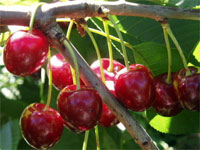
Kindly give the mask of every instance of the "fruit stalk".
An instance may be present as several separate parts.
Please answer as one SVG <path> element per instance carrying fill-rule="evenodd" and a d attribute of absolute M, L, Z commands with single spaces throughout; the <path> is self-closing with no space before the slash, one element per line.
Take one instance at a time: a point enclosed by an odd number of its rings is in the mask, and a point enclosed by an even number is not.
<path fill-rule="evenodd" d="M 167 24 L 162 24 L 162 25 L 164 36 L 165 41 L 167 49 L 168 57 L 168 75 L 166 81 L 167 84 L 170 84 L 172 82 L 171 79 L 171 74 L 172 62 L 171 49 L 168 37 L 166 26 L 165 25 Z"/>
<path fill-rule="evenodd" d="M 38 8 L 44 4 L 46 3 L 38 3 L 35 7 L 35 8 L 32 13 L 29 25 L 29 33 L 32 33 L 32 31 L 34 23 L 35 18 Z"/>
<path fill-rule="evenodd" d="M 52 72 L 50 58 L 51 60 L 51 52 L 49 49 L 48 58 L 49 72 L 48 71 L 49 80 L 48 95 L 48 97 L 46 105 L 44 109 L 45 110 L 47 110 L 49 107 L 51 102 L 52 88 Z"/>
<path fill-rule="evenodd" d="M 101 59 L 101 55 L 97 44 L 95 39 L 91 32 L 89 30 L 86 24 L 84 27 L 84 28 L 88 34 L 95 48 L 96 52 L 100 65 L 100 69 L 102 81 L 105 83 L 105 76 L 103 71 L 103 67 Z"/>
<path fill-rule="evenodd" d="M 124 41 L 121 33 L 117 25 L 114 20 L 110 14 L 107 14 L 107 15 L 109 19 L 112 23 L 113 24 L 119 38 L 120 38 L 121 48 L 122 46 L 123 55 L 125 63 L 125 65 L 128 71 L 130 70 L 130 68 L 128 62 L 128 58 L 126 50 L 124 43 Z"/>
<path fill-rule="evenodd" d="M 174 35 L 173 32 L 172 32 L 170 27 L 169 24 L 167 24 L 165 25 L 166 29 L 166 30 L 168 34 L 172 40 L 176 47 L 182 60 L 184 67 L 187 71 L 186 72 L 186 76 L 191 75 L 191 73 L 187 65 L 187 62 L 182 50 L 182 49 Z"/>
<path fill-rule="evenodd" d="M 72 20 L 71 20 L 69 25 L 68 28 L 66 36 L 66 37 L 69 41 L 71 33 L 73 25 L 74 25 L 74 21 Z M 73 67 L 70 65 L 71 72 L 72 74 L 73 84 L 77 84 L 76 79 L 76 73 Z"/>
<path fill-rule="evenodd" d="M 68 49 L 72 57 L 73 61 L 76 74 L 76 80 L 77 86 L 77 90 L 80 90 L 80 81 L 79 77 L 80 79 L 79 75 L 80 77 L 79 72 L 79 68 L 77 60 L 75 55 L 73 49 L 67 40 L 66 39 L 64 40 L 63 41 L 64 46 Z"/>
<path fill-rule="evenodd" d="M 83 144 L 82 149 L 83 150 L 87 150 L 87 146 L 89 134 L 89 131 L 85 131 L 85 135 Z"/>
<path fill-rule="evenodd" d="M 111 41 L 109 34 L 110 36 L 108 24 L 107 20 L 104 20 L 103 23 L 106 35 L 108 48 L 109 54 L 110 63 L 109 64 L 108 71 L 112 72 L 113 70 L 113 53 Z"/>
<path fill-rule="evenodd" d="M 99 140 L 100 142 L 99 137 L 99 132 L 97 124 L 95 127 L 95 134 L 96 138 L 97 150 L 100 150 L 100 143 Z"/>

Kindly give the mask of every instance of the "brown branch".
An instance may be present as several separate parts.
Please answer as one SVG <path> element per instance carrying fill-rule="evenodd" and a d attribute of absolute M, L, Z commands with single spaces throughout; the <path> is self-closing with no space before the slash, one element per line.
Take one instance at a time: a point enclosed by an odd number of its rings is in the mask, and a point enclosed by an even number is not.
<path fill-rule="evenodd" d="M 95 17 L 99 16 L 101 17 L 105 16 L 103 12 L 105 9 L 110 11 L 108 12 L 113 15 L 130 16 L 134 16 L 150 18 L 154 19 L 158 21 L 162 20 L 165 18 L 187 19 L 190 20 L 200 20 L 200 10 L 190 9 L 186 9 L 171 7 L 167 7 L 155 5 L 146 5 L 134 3 L 118 1 L 114 2 L 94 1 L 88 1 L 83 2 L 77 1 L 70 1 L 68 2 L 47 4 L 43 5 L 37 15 L 39 18 L 43 15 L 50 14 L 47 16 L 55 17 L 53 18 L 62 17 L 76 18 Z M 31 11 L 34 7 L 20 6 L 0 6 L 0 25 L 9 25 L 13 24 L 18 25 L 27 25 L 29 21 Z"/>

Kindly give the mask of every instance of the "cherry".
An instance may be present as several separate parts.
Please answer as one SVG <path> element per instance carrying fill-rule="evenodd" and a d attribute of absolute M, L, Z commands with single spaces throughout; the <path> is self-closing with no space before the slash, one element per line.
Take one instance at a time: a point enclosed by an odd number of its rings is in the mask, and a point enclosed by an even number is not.
<path fill-rule="evenodd" d="M 28 31 L 22 30 L 18 31 L 12 34 L 8 39 L 4 52 L 4 62 L 7 69 L 12 73 L 18 76 L 27 76 L 39 70 L 44 63 L 47 57 L 48 51 L 48 45 L 49 47 L 48 41 L 44 34 L 40 31 L 35 29 L 30 34 Z"/>
<path fill-rule="evenodd" d="M 119 62 L 114 60 L 113 63 L 113 72 L 110 72 L 107 70 L 109 66 L 110 62 L 111 61 L 107 58 L 101 58 L 104 71 L 106 85 L 111 92 L 115 95 L 114 82 L 115 76 L 121 69 L 125 67 L 125 66 L 120 63 Z M 116 125 L 118 123 L 119 123 L 118 119 L 116 117 L 108 107 L 105 103 L 103 103 L 103 107 L 101 119 L 100 118 L 99 124 L 105 127 L 108 127 Z M 91 69 L 95 72 L 97 76 L 101 79 L 100 66 L 100 64 L 98 60 L 97 60 L 91 64 Z"/>
<path fill-rule="evenodd" d="M 153 76 L 151 72 L 146 66 L 139 64 L 134 64 L 130 66 L 130 70 L 128 72 L 126 68 L 125 68 L 119 71 L 117 75 L 116 74 L 115 87 L 115 92 L 120 101 L 128 108 L 135 111 L 143 111 L 150 107 L 152 105 L 154 97 L 153 82 Z"/>
<path fill-rule="evenodd" d="M 64 122 L 62 118 L 59 113 L 55 110 L 49 107 L 47 110 L 44 110 L 45 106 L 44 104 L 38 103 L 34 103 L 25 108 L 20 118 L 21 131 L 24 138 L 28 144 L 34 148 L 39 149 L 47 149 L 53 146 L 57 143 L 61 136 L 62 135 Z"/>
<path fill-rule="evenodd" d="M 195 110 L 199 111 L 200 109 L 200 74 L 198 73 L 198 69 L 195 67 L 189 67 L 190 71 L 191 71 L 191 75 L 186 76 L 186 69 L 181 69 L 177 74 L 174 80 L 174 85 L 176 93 L 178 97 L 180 104 L 181 102 L 182 107 L 188 109 L 188 110 L 197 111 Z"/>
<path fill-rule="evenodd" d="M 102 65 L 104 70 L 104 73 L 106 81 L 114 81 L 116 73 L 118 72 L 126 66 L 123 65 L 119 62 L 114 60 L 113 63 L 113 72 L 110 72 L 107 70 L 109 66 L 110 62 L 111 61 L 107 58 L 102 58 L 101 61 L 102 61 Z M 97 76 L 101 79 L 100 66 L 100 64 L 98 60 L 97 60 L 93 62 L 90 67 L 91 67 L 91 69 L 95 72 Z"/>
<path fill-rule="evenodd" d="M 57 89 L 62 90 L 65 86 L 72 85 L 73 83 L 73 79 L 70 67 L 70 65 L 61 54 L 57 54 L 53 56 L 52 56 L 50 60 L 51 64 L 52 72 L 52 81 L 54 85 Z M 49 69 L 49 66 L 47 66 L 47 73 Z M 81 84 L 84 84 L 82 80 L 81 79 Z"/>
<path fill-rule="evenodd" d="M 181 112 L 182 110 L 182 108 L 176 96 L 174 89 L 173 83 L 166 83 L 167 75 L 169 74 L 165 73 L 154 78 L 155 97 L 154 104 L 153 102 L 153 107 L 157 113 L 163 116 L 174 116 Z"/>
<path fill-rule="evenodd" d="M 102 103 L 101 98 L 95 89 L 82 85 L 80 90 L 76 90 L 76 85 L 71 85 L 66 87 L 59 93 L 57 101 L 58 108 L 61 115 L 65 121 L 65 122 L 70 128 L 82 131 L 88 130 L 94 127 L 97 123 L 101 116 L 102 110 Z"/>

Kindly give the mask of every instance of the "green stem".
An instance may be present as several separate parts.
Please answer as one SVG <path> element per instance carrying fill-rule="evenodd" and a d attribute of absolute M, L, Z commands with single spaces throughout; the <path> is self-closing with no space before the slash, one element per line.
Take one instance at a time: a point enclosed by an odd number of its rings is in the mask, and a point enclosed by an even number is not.
<path fill-rule="evenodd" d="M 72 19 L 69 24 L 66 36 L 66 37 L 69 41 L 71 33 L 74 22 Z"/>
<path fill-rule="evenodd" d="M 100 141 L 99 143 L 100 139 L 99 141 L 99 135 L 98 126 L 96 124 L 95 129 L 95 134 L 96 138 L 97 150 L 100 150 Z"/>
<path fill-rule="evenodd" d="M 5 33 L 1 33 L 2 35 L 0 41 L 0 45 L 3 43 L 4 39 Z"/>
<path fill-rule="evenodd" d="M 76 78 L 77 88 L 76 90 L 80 90 L 80 79 L 79 68 L 78 64 L 77 59 L 73 50 L 73 49 L 70 44 L 68 40 L 67 42 L 66 38 L 63 42 L 64 46 L 68 49 L 72 57 L 73 61 L 76 74 Z"/>
<path fill-rule="evenodd" d="M 36 13 L 38 9 L 41 5 L 46 4 L 44 3 L 38 3 L 35 7 L 35 8 L 32 13 L 29 26 L 29 33 L 32 33 L 33 26 L 36 14 Z"/>
<path fill-rule="evenodd" d="M 113 68 L 114 70 L 113 65 L 113 53 L 111 41 L 109 34 L 110 36 L 108 24 L 107 20 L 104 20 L 103 23 L 106 35 L 108 48 L 109 54 L 110 63 L 109 64 L 108 71 L 113 72 Z"/>
<path fill-rule="evenodd" d="M 105 83 L 105 75 L 104 74 L 102 62 L 100 52 L 98 46 L 94 37 L 88 28 L 87 25 L 85 25 L 83 26 L 86 31 L 88 34 L 95 48 L 96 52 L 100 65 L 100 69 L 102 81 Z"/>
<path fill-rule="evenodd" d="M 91 28 L 87 28 L 92 32 L 98 34 L 102 36 L 106 36 L 105 37 L 107 36 L 106 33 L 103 32 L 96 29 Z M 109 34 L 110 39 L 120 43 L 120 39 L 114 36 L 110 35 Z M 129 43 L 124 41 L 124 45 L 129 48 L 133 50 L 133 46 Z"/>
<path fill-rule="evenodd" d="M 44 101 L 44 91 L 45 77 L 45 69 L 41 68 L 41 77 L 40 90 L 40 97 L 42 104 Z"/>
<path fill-rule="evenodd" d="M 172 82 L 171 79 L 171 74 L 172 62 L 171 49 L 169 41 L 168 36 L 165 25 L 166 24 L 162 24 L 162 25 L 164 36 L 165 41 L 167 49 L 168 57 L 168 75 L 166 81 L 166 83 L 170 84 Z"/>
<path fill-rule="evenodd" d="M 71 33 L 72 29 L 74 23 L 72 19 L 69 24 L 66 36 L 66 37 L 69 41 Z M 73 67 L 70 65 L 70 69 L 72 74 L 73 84 L 76 85 L 77 84 L 76 77 L 76 73 Z"/>
<path fill-rule="evenodd" d="M 121 33 L 117 25 L 114 20 L 110 14 L 107 14 L 107 15 L 109 19 L 112 23 L 113 24 L 118 36 L 119 37 L 121 42 L 120 41 L 123 53 L 124 61 L 125 61 L 125 65 L 127 69 L 127 70 L 131 70 L 130 69 L 128 62 L 128 59 L 125 46 L 124 43 L 124 41 Z"/>
<path fill-rule="evenodd" d="M 52 70 L 50 60 L 51 56 L 51 52 L 49 49 L 48 56 L 48 60 L 49 70 L 48 74 L 49 80 L 48 95 L 48 97 L 46 105 L 44 109 L 45 110 L 47 110 L 49 107 L 51 102 L 52 88 Z"/>
<path fill-rule="evenodd" d="M 190 75 L 191 73 L 187 65 L 187 62 L 182 50 L 182 49 L 179 44 L 172 31 L 171 32 L 171 28 L 170 28 L 169 24 L 164 25 L 166 26 L 166 30 L 168 34 L 172 40 L 176 47 L 182 60 L 184 67 L 187 71 L 186 72 L 186 76 Z"/>
<path fill-rule="evenodd" d="M 89 130 L 87 131 L 85 131 L 85 135 L 83 144 L 82 149 L 83 150 L 87 150 L 87 146 L 89 134 Z"/>

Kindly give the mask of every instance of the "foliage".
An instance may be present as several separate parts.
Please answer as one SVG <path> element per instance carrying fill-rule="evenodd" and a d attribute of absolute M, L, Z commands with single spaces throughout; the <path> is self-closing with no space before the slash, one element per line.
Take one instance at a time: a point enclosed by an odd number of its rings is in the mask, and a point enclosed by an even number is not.
<path fill-rule="evenodd" d="M 0 136 L 0 149 L 30 149 L 21 136 L 18 123 L 21 113 L 26 106 L 31 103 L 40 101 L 40 90 L 41 80 L 33 77 L 33 76 L 22 78 L 14 76 L 7 72 L 3 64 L 2 59 L 3 46 L 5 43 L 9 33 L 7 31 L 5 36 L 3 38 L 1 33 L 0 38 L 0 46 L 2 46 L 0 50 L 0 117 L 1 121 Z M 115 20 L 123 35 L 124 40 L 133 46 L 133 50 L 128 48 L 127 49 L 130 63 L 140 63 L 149 67 L 155 76 L 165 72 L 167 72 L 167 53 L 162 30 L 160 23 L 150 19 L 135 17 L 119 16 L 115 16 Z M 163 117 L 155 113 L 153 109 L 150 109 L 143 113 L 130 112 L 136 119 L 147 131 L 156 142 L 161 149 L 166 149 L 170 146 L 177 148 L 186 148 L 190 149 L 195 148 L 199 144 L 198 137 L 193 135 L 190 141 L 193 139 L 197 141 L 191 145 L 183 147 L 180 146 L 183 141 L 187 139 L 186 135 L 188 134 L 200 132 L 199 125 L 199 112 L 194 112 L 184 111 L 180 114 L 174 117 Z M 200 61 L 199 54 L 200 50 L 199 31 L 199 21 L 193 21 L 172 19 L 168 22 L 171 26 L 172 30 L 180 44 L 186 57 L 187 61 L 191 65 L 200 66 Z M 102 149 L 140 149 L 132 139 L 127 132 L 117 127 L 107 128 L 100 127 L 100 141 Z M 90 65 L 97 57 L 89 36 L 81 37 L 76 29 L 74 29 L 71 34 L 71 38 L 70 39 L 75 46 Z M 75 134 L 65 129 L 62 137 L 59 143 L 51 149 L 80 149 L 82 145 L 84 134 Z M 130 0 L 134 2 L 149 4 L 149 5 L 156 4 L 177 7 L 192 8 L 200 5 L 199 0 L 167 0 L 152 0 L 146 1 Z M 183 65 L 174 45 L 171 42 L 172 52 L 172 58 L 173 64 L 171 69 L 175 72 L 184 66 Z M 102 57 L 108 57 L 108 50 L 106 40 L 106 38 L 98 34 L 94 34 L 96 40 L 101 52 Z M 32 5 L 40 0 L 1 0 L 0 5 Z M 92 18 L 87 21 L 89 27 L 103 31 L 102 18 Z M 119 61 L 123 62 L 123 60 L 120 43 L 115 41 L 111 41 L 114 47 L 114 58 Z M 92 130 L 89 138 L 88 149 L 94 149 L 96 148 L 94 131 Z M 52 95 L 52 107 L 57 110 L 56 101 L 58 90 L 54 88 Z M 111 23 L 110 24 L 110 34 L 116 37 L 118 37 Z M 46 79 L 44 89 L 44 97 L 47 98 L 47 81 Z M 46 3 L 51 0 L 45 0 Z M 178 136 L 181 140 L 177 140 Z M 66 28 L 62 29 L 66 31 Z"/>

